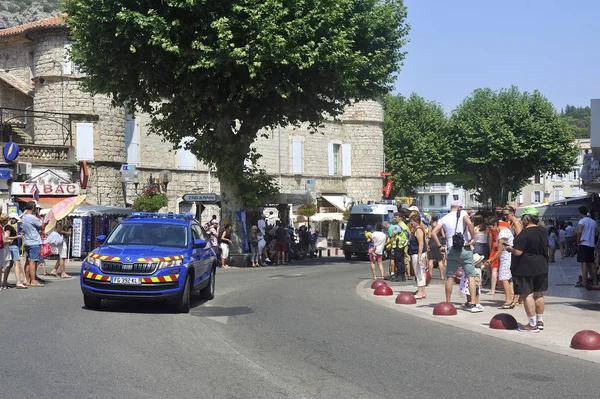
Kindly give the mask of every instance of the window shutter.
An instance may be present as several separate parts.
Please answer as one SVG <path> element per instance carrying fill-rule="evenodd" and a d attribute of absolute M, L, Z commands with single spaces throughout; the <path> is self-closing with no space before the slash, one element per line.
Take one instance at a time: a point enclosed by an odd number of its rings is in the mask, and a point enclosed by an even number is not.
<path fill-rule="evenodd" d="M 532 191 L 531 194 L 531 201 L 529 202 L 534 203 L 535 203 L 535 191 Z"/>
<path fill-rule="evenodd" d="M 87 160 L 94 160 L 94 127 L 93 123 L 84 123 L 76 123 L 76 156 L 78 161 Z"/>
<path fill-rule="evenodd" d="M 518 202 L 519 204 L 523 204 L 523 198 L 524 200 L 523 195 L 524 194 L 520 194 L 518 198 Z"/>
<path fill-rule="evenodd" d="M 292 174 L 303 174 L 303 144 L 301 140 L 292 140 Z"/>
<path fill-rule="evenodd" d="M 180 142 L 180 147 L 177 151 L 178 168 L 183 169 L 196 169 L 196 159 L 192 152 L 188 150 L 184 149 L 186 144 L 194 140 L 190 137 L 185 137 Z"/>
<path fill-rule="evenodd" d="M 341 145 L 342 153 L 342 175 L 345 176 L 351 176 L 351 144 L 343 144 Z"/>
<path fill-rule="evenodd" d="M 126 127 L 126 138 L 125 136 L 126 144 L 127 164 L 132 165 L 139 166 L 139 127 L 135 119 L 129 119 L 125 121 Z"/>
<path fill-rule="evenodd" d="M 328 175 L 333 176 L 335 172 L 334 159 L 334 144 L 332 143 L 328 143 Z"/>
<path fill-rule="evenodd" d="M 65 46 L 64 44 L 64 50 L 63 71 L 63 75 L 71 75 L 72 73 L 73 66 L 68 53 L 71 47 L 71 45 L 70 44 L 66 44 Z"/>
<path fill-rule="evenodd" d="M 544 184 L 544 179 L 545 179 L 543 174 L 541 174 L 540 177 L 540 184 Z"/>

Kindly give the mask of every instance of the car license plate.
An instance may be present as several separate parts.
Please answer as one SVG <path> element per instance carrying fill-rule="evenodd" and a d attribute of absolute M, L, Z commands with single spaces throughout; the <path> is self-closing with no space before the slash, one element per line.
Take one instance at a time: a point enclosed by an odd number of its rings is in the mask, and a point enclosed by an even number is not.
<path fill-rule="evenodd" d="M 122 284 L 133 285 L 137 285 L 141 284 L 141 280 L 140 278 L 126 277 L 112 277 L 111 283 L 116 284 Z"/>

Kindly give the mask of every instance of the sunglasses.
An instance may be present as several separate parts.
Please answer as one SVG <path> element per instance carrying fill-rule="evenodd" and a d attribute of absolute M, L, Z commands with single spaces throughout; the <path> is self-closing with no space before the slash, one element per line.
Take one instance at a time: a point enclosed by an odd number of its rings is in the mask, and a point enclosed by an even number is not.
<path fill-rule="evenodd" d="M 503 213 L 503 216 L 508 216 L 511 214 L 507 213 Z"/>

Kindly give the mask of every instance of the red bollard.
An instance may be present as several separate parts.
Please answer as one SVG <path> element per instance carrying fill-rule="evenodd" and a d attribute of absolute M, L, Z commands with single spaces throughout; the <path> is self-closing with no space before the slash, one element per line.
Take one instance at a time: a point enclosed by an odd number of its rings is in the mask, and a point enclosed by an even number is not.
<path fill-rule="evenodd" d="M 331 252 L 329 247 L 327 250 L 327 255 L 328 257 L 331 256 Z"/>
<path fill-rule="evenodd" d="M 335 254 L 337 257 L 339 249 L 337 247 L 335 250 Z"/>

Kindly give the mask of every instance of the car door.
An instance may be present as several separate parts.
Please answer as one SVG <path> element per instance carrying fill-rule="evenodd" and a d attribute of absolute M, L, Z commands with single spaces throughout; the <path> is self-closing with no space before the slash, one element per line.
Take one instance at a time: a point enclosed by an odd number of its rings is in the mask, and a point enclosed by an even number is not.
<path fill-rule="evenodd" d="M 200 282 L 205 280 L 209 276 L 214 258 L 214 254 L 212 250 L 211 245 L 203 231 L 202 227 L 199 224 L 195 223 L 191 225 L 193 242 L 198 239 L 203 240 L 207 242 L 205 246 L 196 248 L 195 246 L 193 249 L 193 253 L 195 272 L 195 280 L 194 285 L 198 285 Z"/>

